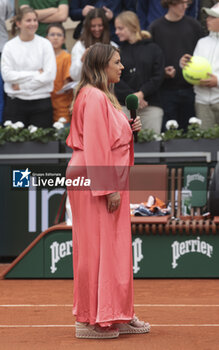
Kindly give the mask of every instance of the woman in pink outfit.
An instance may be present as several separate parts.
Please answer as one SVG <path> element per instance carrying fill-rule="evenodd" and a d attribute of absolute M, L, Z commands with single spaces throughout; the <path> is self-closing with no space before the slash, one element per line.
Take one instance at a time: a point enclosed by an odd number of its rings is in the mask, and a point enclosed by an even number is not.
<path fill-rule="evenodd" d="M 131 231 L 129 201 L 129 192 L 125 190 L 121 191 L 121 178 L 133 163 L 133 140 L 132 131 L 140 130 L 141 125 L 139 116 L 131 125 L 111 90 L 111 85 L 119 81 L 123 67 L 121 63 L 118 49 L 110 45 L 97 43 L 89 49 L 83 65 L 81 79 L 75 97 L 70 132 L 67 143 L 74 151 L 68 166 L 67 173 L 67 178 L 88 177 L 91 182 L 89 189 L 76 190 L 68 187 L 68 193 L 71 206 L 73 221 L 73 256 L 74 278 L 74 298 L 73 313 L 76 317 L 76 338 L 115 338 L 123 333 L 147 333 L 150 328 L 149 324 L 139 320 L 134 316 L 133 301 L 133 279 Z"/>

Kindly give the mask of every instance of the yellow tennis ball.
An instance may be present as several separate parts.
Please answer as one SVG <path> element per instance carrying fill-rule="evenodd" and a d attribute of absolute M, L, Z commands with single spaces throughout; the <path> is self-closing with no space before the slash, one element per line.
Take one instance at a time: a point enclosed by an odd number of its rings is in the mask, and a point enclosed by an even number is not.
<path fill-rule="evenodd" d="M 191 59 L 185 67 L 183 68 L 182 73 L 185 80 L 189 83 L 193 85 L 199 85 L 201 79 L 208 79 L 209 77 L 208 73 L 212 73 L 212 69 L 210 64 L 206 58 L 197 56 L 192 56 Z"/>

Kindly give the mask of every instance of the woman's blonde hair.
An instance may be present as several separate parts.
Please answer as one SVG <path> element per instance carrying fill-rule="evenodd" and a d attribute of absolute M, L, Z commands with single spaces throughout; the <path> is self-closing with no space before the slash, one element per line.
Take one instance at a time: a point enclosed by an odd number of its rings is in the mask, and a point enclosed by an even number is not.
<path fill-rule="evenodd" d="M 12 24 L 12 29 L 11 31 L 13 36 L 17 34 L 18 28 L 16 23 L 21 21 L 25 15 L 29 13 L 33 13 L 35 14 L 37 19 L 38 19 L 38 17 L 37 13 L 32 7 L 26 6 L 23 8 L 18 10 L 18 11 L 17 15 L 13 17 Z"/>
<path fill-rule="evenodd" d="M 106 73 L 106 69 L 108 65 L 110 60 L 115 52 L 119 52 L 119 50 L 113 46 L 105 44 L 100 43 L 96 43 L 88 49 L 82 68 L 81 79 L 75 94 L 74 102 L 78 95 L 81 89 L 88 84 L 97 88 L 104 92 L 116 109 L 122 110 L 118 101 L 113 92 L 113 83 L 109 87 L 108 78 Z"/>
<path fill-rule="evenodd" d="M 117 19 L 126 27 L 128 28 L 130 32 L 134 33 L 136 35 L 136 39 L 137 41 L 149 38 L 151 38 L 151 34 L 147 31 L 142 31 L 140 27 L 140 23 L 138 17 L 134 12 L 130 11 L 123 11 L 125 12 L 121 12 L 116 18 Z"/>

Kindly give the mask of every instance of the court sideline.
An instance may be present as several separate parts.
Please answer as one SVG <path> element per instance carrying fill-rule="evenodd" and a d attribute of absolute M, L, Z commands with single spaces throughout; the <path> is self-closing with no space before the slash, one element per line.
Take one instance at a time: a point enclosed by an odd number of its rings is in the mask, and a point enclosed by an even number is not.
<path fill-rule="evenodd" d="M 150 322 L 152 326 L 151 333 L 139 335 L 124 335 L 112 340 L 83 340 L 74 338 L 74 318 L 71 313 L 73 281 L 69 280 L 0 280 L 0 350 L 57 350 L 82 349 L 89 350 L 94 349 L 115 350 L 131 349 L 146 350 L 219 350 L 219 284 L 217 279 L 142 279 L 134 281 L 135 299 L 135 312 L 140 319 Z M 5 267 L 1 266 L 0 271 Z"/>

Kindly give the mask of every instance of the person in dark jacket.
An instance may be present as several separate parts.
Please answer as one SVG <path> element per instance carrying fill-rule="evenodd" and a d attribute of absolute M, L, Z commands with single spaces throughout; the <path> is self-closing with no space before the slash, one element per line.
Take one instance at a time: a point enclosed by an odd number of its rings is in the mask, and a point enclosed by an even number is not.
<path fill-rule="evenodd" d="M 83 25 L 83 21 L 86 16 L 91 9 L 98 8 L 102 8 L 105 10 L 105 14 L 109 21 L 110 27 L 111 36 L 111 40 L 118 43 L 118 39 L 115 33 L 114 20 L 117 15 L 123 11 L 129 10 L 136 12 L 136 0 L 71 0 L 69 14 L 70 18 L 74 21 L 80 21 L 80 22 L 75 32 L 74 38 L 77 39 L 79 38 Z"/>
<path fill-rule="evenodd" d="M 185 81 L 182 74 L 182 70 L 179 66 L 179 60 L 184 54 L 186 52 L 192 55 L 197 42 L 201 38 L 202 34 L 201 26 L 199 22 L 190 16 L 185 16 L 185 13 L 188 6 L 188 1 L 176 0 L 161 0 L 162 6 L 168 9 L 167 14 L 151 23 L 149 29 L 152 35 L 153 40 L 163 51 L 165 59 L 165 78 L 161 90 L 162 105 L 164 110 L 163 127 L 163 131 L 165 128 L 166 122 L 171 119 L 177 120 L 180 128 L 187 129 L 189 117 L 190 118 L 195 115 L 194 104 L 194 97 L 193 86 Z"/>
<path fill-rule="evenodd" d="M 163 113 L 161 106 L 159 95 L 159 91 L 164 75 L 164 58 L 161 50 L 158 45 L 152 42 L 150 38 L 150 33 L 141 30 L 139 21 L 137 16 L 134 12 L 126 11 L 116 17 L 115 22 L 116 33 L 118 36 L 121 43 L 120 51 L 122 63 L 125 67 L 122 73 L 121 79 L 119 83 L 115 85 L 115 92 L 119 101 L 123 107 L 123 111 L 129 116 L 129 113 L 125 106 L 125 100 L 127 95 L 134 94 L 139 98 L 139 107 L 137 113 L 141 118 L 142 129 L 153 129 L 156 133 L 160 133 L 162 121 Z"/>
<path fill-rule="evenodd" d="M 159 0 L 138 0 L 136 12 L 139 18 L 141 27 L 143 30 L 147 30 L 150 24 L 155 20 L 163 16 L 167 13 L 167 9 L 163 8 Z M 185 1 L 188 3 L 188 7 L 186 11 L 186 15 L 190 16 L 197 19 L 198 18 L 199 10 L 199 4 L 200 0 L 195 0 L 191 1 Z"/>

